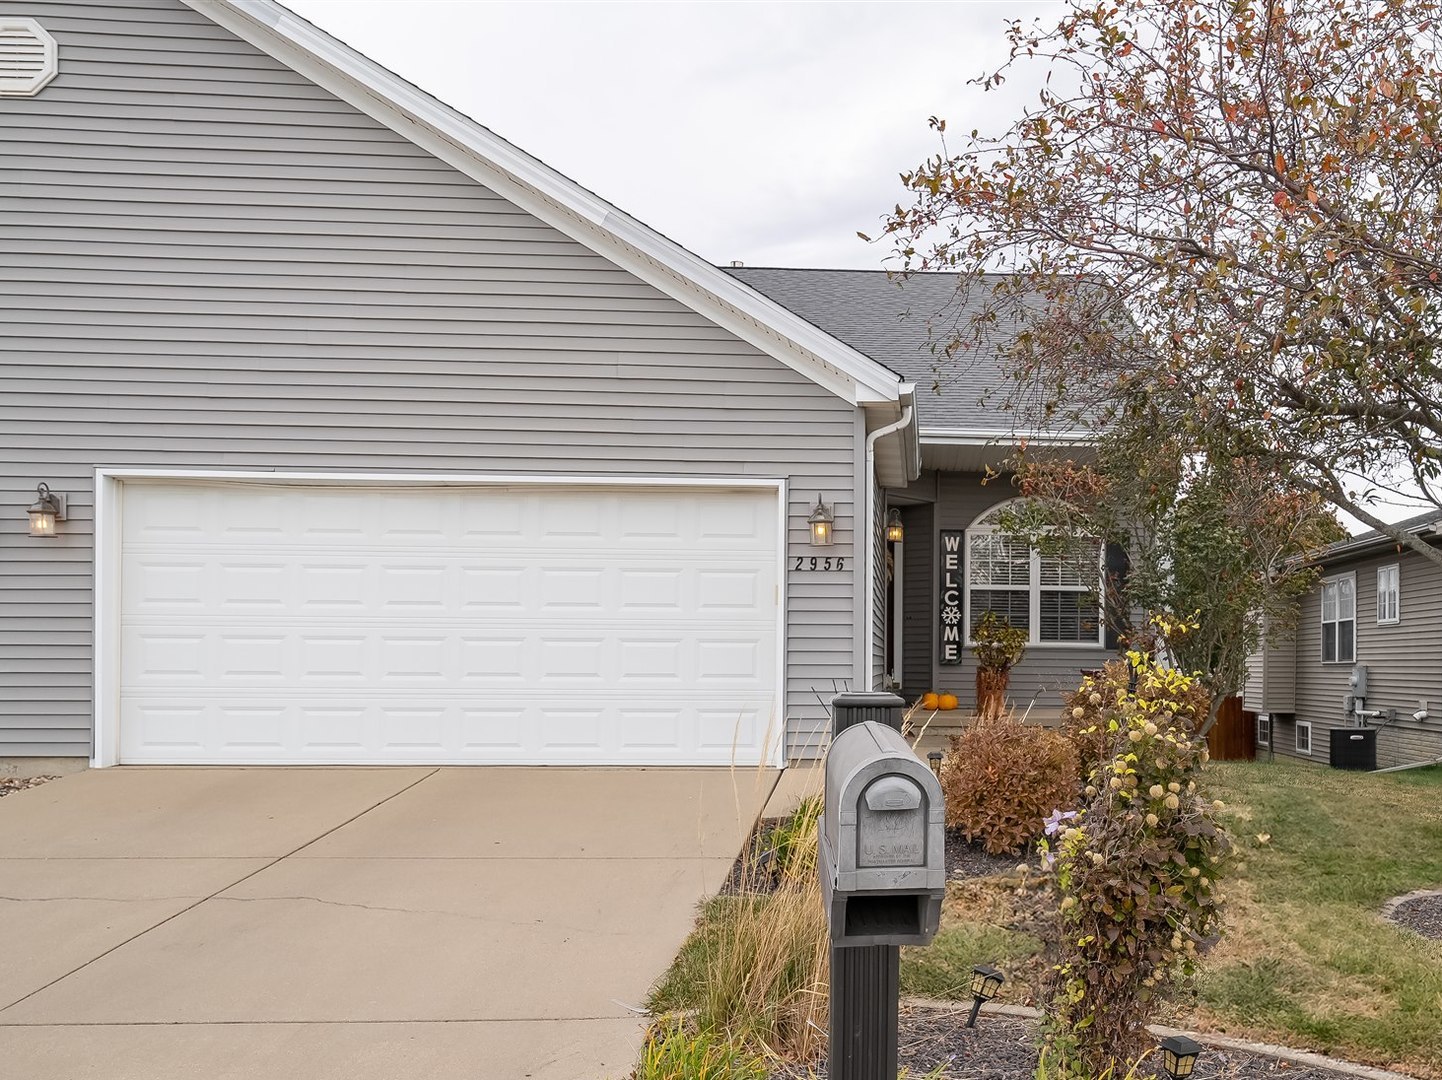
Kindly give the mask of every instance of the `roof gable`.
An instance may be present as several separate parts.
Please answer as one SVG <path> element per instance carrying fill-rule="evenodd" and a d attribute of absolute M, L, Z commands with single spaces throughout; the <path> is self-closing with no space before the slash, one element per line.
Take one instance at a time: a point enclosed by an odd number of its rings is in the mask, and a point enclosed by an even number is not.
<path fill-rule="evenodd" d="M 521 150 L 270 0 L 183 0 L 185 4 L 488 188 L 848 402 L 897 408 L 907 388 L 895 372 L 671 241 Z"/>

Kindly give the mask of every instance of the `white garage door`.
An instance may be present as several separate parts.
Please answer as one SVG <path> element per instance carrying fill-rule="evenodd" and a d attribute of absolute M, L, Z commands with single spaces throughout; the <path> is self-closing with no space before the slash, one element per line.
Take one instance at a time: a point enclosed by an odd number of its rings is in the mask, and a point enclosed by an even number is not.
<path fill-rule="evenodd" d="M 127 481 L 122 502 L 119 685 L 119 760 L 131 763 L 752 763 L 765 760 L 778 732 L 778 510 L 775 490 L 434 486 L 384 487 Z"/>

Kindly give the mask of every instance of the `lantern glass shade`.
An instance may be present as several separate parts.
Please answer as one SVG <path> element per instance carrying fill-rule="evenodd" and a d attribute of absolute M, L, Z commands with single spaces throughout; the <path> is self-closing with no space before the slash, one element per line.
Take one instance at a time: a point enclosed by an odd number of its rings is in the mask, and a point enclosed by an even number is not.
<path fill-rule="evenodd" d="M 834 539 L 834 516 L 832 508 L 823 503 L 819 493 L 817 502 L 808 519 L 811 535 L 811 545 L 820 547 L 832 546 Z"/>
<path fill-rule="evenodd" d="M 1198 1056 L 1202 1049 L 1201 1045 L 1185 1035 L 1175 1035 L 1162 1040 L 1160 1046 L 1163 1056 L 1163 1067 L 1168 1076 L 1175 1080 L 1182 1080 L 1192 1075 Z"/>
<path fill-rule="evenodd" d="M 886 525 L 886 541 L 894 543 L 902 543 L 904 538 L 904 528 L 899 509 L 892 509 L 889 513 Z"/>
<path fill-rule="evenodd" d="M 64 519 L 64 496 L 58 496 L 52 493 L 46 484 L 42 483 L 37 486 L 37 499 L 28 511 L 29 521 L 29 535 L 33 537 L 53 537 L 57 536 L 56 521 Z"/>
<path fill-rule="evenodd" d="M 993 967 L 985 965 L 974 966 L 971 988 L 974 997 L 980 1000 L 988 1001 L 994 998 L 1004 980 L 1004 976 Z"/>
<path fill-rule="evenodd" d="M 56 519 L 54 510 L 48 507 L 32 507 L 29 511 L 29 534 L 33 537 L 56 537 Z"/>

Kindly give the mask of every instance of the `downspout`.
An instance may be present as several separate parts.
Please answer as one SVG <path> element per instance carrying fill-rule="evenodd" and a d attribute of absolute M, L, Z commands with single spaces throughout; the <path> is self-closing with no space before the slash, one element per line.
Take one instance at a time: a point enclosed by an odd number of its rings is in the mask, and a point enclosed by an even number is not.
<path fill-rule="evenodd" d="M 871 690 L 878 689 L 874 684 L 874 630 L 877 544 L 875 502 L 877 487 L 875 469 L 875 445 L 880 438 L 903 429 L 911 423 L 914 406 L 906 404 L 899 420 L 890 425 L 878 429 L 867 436 L 865 448 L 866 510 L 866 527 L 864 535 L 866 544 L 866 602 L 865 613 L 867 670 L 865 676 L 865 685 Z"/>
<path fill-rule="evenodd" d="M 1442 764 L 1442 756 L 1435 759 L 1396 766 L 1383 769 L 1374 770 L 1374 774 L 1391 773 L 1432 766 Z"/>

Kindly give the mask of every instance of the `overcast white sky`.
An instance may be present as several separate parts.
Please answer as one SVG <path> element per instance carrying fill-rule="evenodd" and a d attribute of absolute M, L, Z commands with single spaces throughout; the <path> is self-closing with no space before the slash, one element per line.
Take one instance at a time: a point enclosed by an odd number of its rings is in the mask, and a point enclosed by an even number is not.
<path fill-rule="evenodd" d="M 1061 4 L 1039 0 L 974 0 L 946 3 L 615 3 L 481 2 L 469 0 L 282 0 L 293 10 L 708 260 L 759 265 L 879 268 L 888 249 L 858 240 L 858 230 L 875 236 L 880 216 L 904 196 L 897 175 L 939 148 L 927 117 L 944 115 L 952 129 L 1001 129 L 1041 85 L 1013 82 L 988 94 L 966 82 L 1006 60 L 1005 19 L 1059 18 Z"/>
<path fill-rule="evenodd" d="M 480 0 L 281 0 L 293 10 L 709 261 L 765 266 L 881 268 L 890 248 L 857 239 L 858 230 L 876 236 L 881 216 L 906 195 L 897 176 L 940 148 L 927 117 L 943 116 L 951 130 L 1000 132 L 1035 98 L 1045 73 L 1039 66 L 1019 70 L 1001 89 L 985 92 L 968 82 L 1005 62 L 1007 19 L 1057 21 L 1063 10 L 1058 0 L 957 0 L 945 3 L 727 2 L 484 2 Z M 1418 511 L 1414 504 L 1386 499 L 1383 516 L 1394 520 Z"/>

